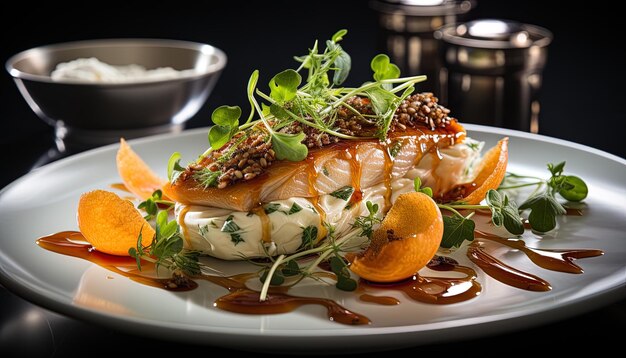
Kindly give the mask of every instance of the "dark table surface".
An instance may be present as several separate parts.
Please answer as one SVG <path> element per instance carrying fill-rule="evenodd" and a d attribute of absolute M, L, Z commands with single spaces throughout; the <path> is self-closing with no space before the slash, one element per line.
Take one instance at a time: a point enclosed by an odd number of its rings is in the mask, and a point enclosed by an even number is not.
<path fill-rule="evenodd" d="M 351 30 L 344 46 L 353 58 L 352 78 L 357 83 L 369 78 L 369 61 L 379 50 L 376 14 L 363 2 L 318 1 L 305 3 L 299 7 L 294 2 L 276 1 L 251 5 L 226 1 L 206 10 L 194 2 L 178 1 L 173 9 L 173 4 L 143 6 L 126 4 L 103 9 L 99 12 L 78 10 L 78 15 L 63 9 L 35 8 L 22 20 L 30 26 L 14 26 L 2 21 L 3 45 L 0 51 L 2 62 L 18 51 L 44 44 L 94 38 L 127 37 L 175 38 L 209 43 L 223 49 L 229 55 L 229 63 L 213 93 L 201 111 L 186 124 L 189 128 L 209 125 L 210 111 L 220 104 L 246 104 L 244 87 L 250 72 L 259 67 L 266 77 L 292 65 L 291 55 L 303 53 L 315 38 L 326 39 L 340 27 Z M 557 11 L 545 9 L 542 1 L 506 2 L 482 0 L 467 18 L 503 18 L 541 25 L 551 30 L 556 37 L 550 47 L 548 64 L 545 70 L 541 99 L 540 134 L 568 140 L 600 149 L 621 157 L 626 157 L 623 129 L 626 118 L 621 107 L 624 101 L 625 61 L 621 26 L 616 14 L 607 7 L 561 9 Z M 73 356 L 97 347 L 98 353 L 111 354 L 119 353 L 152 355 L 170 351 L 193 351 L 210 355 L 234 353 L 221 348 L 189 345 L 141 337 L 65 317 L 34 305 L 0 286 L 0 354 L 4 357 L 15 355 L 36 357 Z M 620 329 L 626 322 L 626 303 L 623 289 L 601 307 L 590 306 L 588 313 L 576 314 L 563 320 L 509 333 L 467 341 L 451 339 L 451 343 L 431 345 L 399 350 L 392 354 L 413 355 L 422 353 L 467 352 L 493 346 L 537 352 L 577 353 L 581 348 L 601 347 L 606 351 L 622 347 Z M 3 165 L 0 175 L 0 189 L 49 159 L 48 153 L 54 147 L 53 132 L 33 114 L 17 91 L 9 76 L 0 74 L 0 149 Z"/>

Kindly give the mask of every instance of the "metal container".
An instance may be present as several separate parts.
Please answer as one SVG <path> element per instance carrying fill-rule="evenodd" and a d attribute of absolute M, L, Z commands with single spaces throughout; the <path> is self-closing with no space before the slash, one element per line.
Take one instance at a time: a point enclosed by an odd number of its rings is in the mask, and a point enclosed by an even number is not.
<path fill-rule="evenodd" d="M 455 116 L 464 122 L 468 122 L 521 130 L 537 133 L 539 128 L 539 92 L 542 81 L 542 73 L 547 57 L 547 47 L 552 39 L 552 33 L 545 28 L 511 21 L 485 19 L 459 24 L 446 25 L 436 32 L 435 37 L 442 40 L 440 56 L 443 65 L 440 73 L 441 101 L 453 110 Z"/>
<path fill-rule="evenodd" d="M 44 121 L 55 128 L 57 146 L 62 152 L 71 148 L 83 149 L 119 141 L 120 137 L 130 138 L 182 130 L 184 123 L 199 110 L 211 92 L 227 61 L 226 55 L 220 50 L 207 44 L 167 39 L 102 39 L 56 44 L 29 49 L 13 56 L 6 62 L 6 69 L 12 75 L 19 90 L 33 111 Z M 147 68 L 170 67 L 181 70 L 194 69 L 193 73 L 177 78 L 140 82 L 120 83 L 89 83 L 70 80 L 53 81 L 50 74 L 58 63 L 92 57 L 113 65 L 139 64 Z"/>
<path fill-rule="evenodd" d="M 438 93 L 438 83 L 437 79 L 439 67 L 438 58 L 438 42 L 434 37 L 433 32 L 445 24 L 455 23 L 459 20 L 459 16 L 468 12 L 475 5 L 473 0 L 456 1 L 444 0 L 374 0 L 370 4 L 379 14 L 380 41 L 379 48 L 390 56 L 393 62 L 398 65 L 404 75 L 427 75 L 428 80 L 420 85 L 420 90 Z"/>

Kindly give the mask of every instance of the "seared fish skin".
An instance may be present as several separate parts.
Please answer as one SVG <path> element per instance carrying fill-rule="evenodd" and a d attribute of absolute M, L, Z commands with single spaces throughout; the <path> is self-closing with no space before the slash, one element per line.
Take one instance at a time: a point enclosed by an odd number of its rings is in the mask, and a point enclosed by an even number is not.
<path fill-rule="evenodd" d="M 381 142 L 377 139 L 349 140 L 310 150 L 307 159 L 301 162 L 277 161 L 267 168 L 264 173 L 251 180 L 234 184 L 224 188 L 210 187 L 206 188 L 201 185 L 190 175 L 182 175 L 176 182 L 167 184 L 164 188 L 164 192 L 169 198 L 186 205 L 199 205 L 227 209 L 235 211 L 249 211 L 263 203 L 297 197 L 309 198 L 331 193 L 345 186 L 351 185 L 356 189 L 368 188 L 388 180 L 404 177 L 409 170 L 419 163 L 426 153 L 435 153 L 455 144 L 463 142 L 466 135 L 464 128 L 453 119 L 445 128 L 430 129 L 425 127 L 412 129 L 408 128 L 403 132 L 391 132 L 386 142 Z M 443 188 L 437 183 L 433 183 L 433 190 L 436 194 L 448 188 Z"/>

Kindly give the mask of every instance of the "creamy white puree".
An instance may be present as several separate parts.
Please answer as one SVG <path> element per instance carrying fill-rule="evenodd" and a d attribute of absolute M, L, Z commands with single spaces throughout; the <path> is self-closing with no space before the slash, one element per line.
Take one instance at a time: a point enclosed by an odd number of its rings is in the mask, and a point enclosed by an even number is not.
<path fill-rule="evenodd" d="M 179 78 L 197 72 L 193 69 L 179 71 L 169 67 L 162 67 L 149 70 L 142 66 L 135 64 L 120 66 L 116 66 L 110 65 L 92 57 L 93 58 L 80 58 L 69 62 L 59 63 L 51 74 L 52 81 L 61 81 L 68 80 L 95 83 L 124 83 L 154 81 Z"/>

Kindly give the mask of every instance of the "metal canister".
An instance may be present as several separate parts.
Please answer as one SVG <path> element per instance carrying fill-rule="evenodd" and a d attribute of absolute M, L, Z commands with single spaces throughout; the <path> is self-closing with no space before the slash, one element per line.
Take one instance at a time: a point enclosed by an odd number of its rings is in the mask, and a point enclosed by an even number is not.
<path fill-rule="evenodd" d="M 458 24 L 445 25 L 435 33 L 435 37 L 441 40 L 440 57 L 442 64 L 439 77 L 441 102 L 452 108 L 454 116 L 465 122 L 483 124 L 538 133 L 539 126 L 539 92 L 542 82 L 542 73 L 547 57 L 547 47 L 552 39 L 552 33 L 542 27 L 510 21 L 489 19 L 485 19 Z"/>
<path fill-rule="evenodd" d="M 466 13 L 475 5 L 473 0 L 452 1 L 448 0 L 374 0 L 369 4 L 378 12 L 380 33 L 379 40 L 379 48 L 385 53 L 389 54 L 393 62 L 399 66 L 403 75 L 414 75 L 423 74 L 428 76 L 428 80 L 420 85 L 420 90 L 432 91 L 437 92 L 438 86 L 437 76 L 439 67 L 438 58 L 438 41 L 434 39 L 434 31 L 446 24 L 454 23 L 459 20 L 458 16 Z"/>

